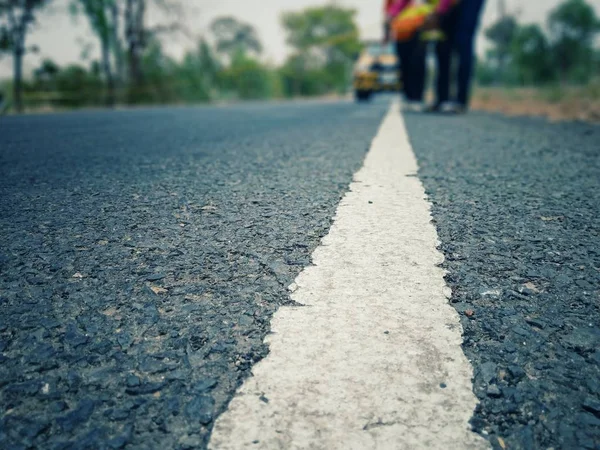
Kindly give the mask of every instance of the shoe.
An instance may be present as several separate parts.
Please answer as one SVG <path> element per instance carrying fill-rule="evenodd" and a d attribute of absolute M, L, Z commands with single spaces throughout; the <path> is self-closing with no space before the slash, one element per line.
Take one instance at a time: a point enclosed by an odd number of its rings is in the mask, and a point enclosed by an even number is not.
<path fill-rule="evenodd" d="M 425 107 L 424 112 L 433 114 L 441 112 L 442 105 L 443 104 L 436 102 Z"/>
<path fill-rule="evenodd" d="M 466 113 L 467 109 L 466 105 L 454 102 L 446 102 L 448 103 L 444 103 L 441 107 L 441 112 L 446 114 L 457 115 L 461 115 Z"/>
<path fill-rule="evenodd" d="M 423 112 L 424 108 L 423 103 L 420 101 L 406 101 L 403 106 L 403 111 L 406 112 L 415 113 L 419 113 Z"/>

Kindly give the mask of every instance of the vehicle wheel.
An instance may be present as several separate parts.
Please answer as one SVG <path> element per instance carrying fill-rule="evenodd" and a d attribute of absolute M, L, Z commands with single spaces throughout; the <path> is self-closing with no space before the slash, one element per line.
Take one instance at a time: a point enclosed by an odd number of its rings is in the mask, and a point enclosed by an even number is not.
<path fill-rule="evenodd" d="M 357 90 L 356 92 L 355 90 L 355 95 L 356 101 L 361 102 L 365 102 L 369 100 L 372 94 L 372 92 L 367 90 Z"/>

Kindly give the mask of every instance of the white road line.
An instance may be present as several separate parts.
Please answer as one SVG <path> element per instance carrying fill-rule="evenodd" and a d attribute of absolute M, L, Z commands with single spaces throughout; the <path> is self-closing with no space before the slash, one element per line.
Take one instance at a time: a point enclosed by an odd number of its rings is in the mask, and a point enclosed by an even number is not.
<path fill-rule="evenodd" d="M 224 449 L 468 449 L 489 447 L 484 439 L 470 431 L 468 423 L 477 402 L 471 387 L 472 369 L 461 350 L 462 330 L 457 313 L 448 303 L 449 290 L 443 279 L 443 270 L 437 266 L 444 258 L 436 248 L 437 238 L 422 185 L 416 176 L 417 164 L 397 105 L 393 105 L 372 145 L 364 164 L 338 208 L 333 226 L 313 255 L 314 266 L 307 267 L 298 277 L 291 297 L 304 307 L 282 307 L 272 319 L 272 334 L 267 338 L 270 354 L 253 368 L 253 376 L 246 381 L 215 425 L 209 449 Z"/>

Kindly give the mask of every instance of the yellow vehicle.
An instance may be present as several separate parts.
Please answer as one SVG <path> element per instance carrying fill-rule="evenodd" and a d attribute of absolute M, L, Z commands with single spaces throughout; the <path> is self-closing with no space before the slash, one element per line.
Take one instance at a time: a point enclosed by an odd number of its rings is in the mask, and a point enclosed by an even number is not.
<path fill-rule="evenodd" d="M 383 44 L 379 42 L 367 42 L 357 60 L 354 68 L 353 85 L 356 101 L 367 101 L 374 93 L 388 91 L 399 91 L 401 88 L 399 63 L 394 50 L 393 44 Z"/>

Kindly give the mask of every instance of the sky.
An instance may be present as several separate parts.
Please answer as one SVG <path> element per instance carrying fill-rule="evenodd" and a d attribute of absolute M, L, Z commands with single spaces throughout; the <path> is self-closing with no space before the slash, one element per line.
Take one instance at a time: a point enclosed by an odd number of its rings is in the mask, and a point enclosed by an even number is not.
<path fill-rule="evenodd" d="M 299 10 L 311 6 L 323 5 L 328 2 L 355 9 L 362 39 L 376 39 L 381 37 L 381 16 L 383 0 L 181 0 L 190 7 L 187 16 L 188 27 L 197 36 L 209 36 L 208 26 L 217 16 L 232 15 L 255 26 L 263 43 L 265 49 L 262 59 L 276 64 L 284 61 L 290 49 L 285 44 L 285 36 L 280 24 L 280 17 L 283 12 Z M 94 45 L 94 54 L 97 54 L 98 46 L 84 18 L 74 19 L 69 15 L 67 7 L 70 0 L 53 0 L 50 7 L 39 15 L 38 22 L 28 41 L 28 45 L 38 45 L 40 54 L 28 56 L 25 63 L 27 73 L 37 66 L 42 58 L 51 58 L 60 65 L 79 61 L 84 42 Z M 562 0 L 505 0 L 508 11 L 516 14 L 522 23 L 535 22 L 544 23 L 548 12 Z M 180 57 L 186 50 L 195 46 L 193 40 L 180 37 L 164 40 L 167 51 L 175 57 Z M 482 29 L 491 23 L 498 17 L 498 0 L 487 0 L 482 20 Z M 5 57 L 0 60 L 0 79 L 11 75 L 11 58 Z M 478 53 L 482 52 L 486 45 L 485 40 L 480 33 L 477 43 Z M 594 7 L 600 16 L 600 0 L 588 0 Z"/>

